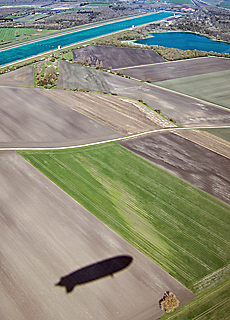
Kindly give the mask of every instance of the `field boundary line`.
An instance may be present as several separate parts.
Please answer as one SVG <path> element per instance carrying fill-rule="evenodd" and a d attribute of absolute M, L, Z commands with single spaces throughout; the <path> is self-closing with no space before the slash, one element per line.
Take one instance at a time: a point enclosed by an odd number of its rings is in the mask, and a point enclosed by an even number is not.
<path fill-rule="evenodd" d="M 199 315 L 192 319 L 193 320 L 201 319 L 204 316 L 208 314 L 224 304 L 230 300 L 230 298 L 229 298 L 225 299 L 225 300 L 218 303 L 210 308 Z"/>
<path fill-rule="evenodd" d="M 141 65 L 133 66 L 128 67 L 114 68 L 111 70 L 122 70 L 120 69 L 124 70 L 133 68 L 137 68 L 147 66 L 158 65 L 165 64 L 167 61 L 167 66 L 170 62 L 170 64 L 173 63 L 181 62 L 186 61 L 192 60 L 197 59 L 195 60 L 209 58 L 212 56 L 207 56 L 209 57 L 203 57 L 193 58 L 181 60 L 169 61 L 165 60 L 164 62 L 145 64 Z"/>
<path fill-rule="evenodd" d="M 171 132 L 177 130 L 188 130 L 209 129 L 219 129 L 230 128 L 230 124 L 229 126 L 221 126 L 201 127 L 194 127 L 186 128 L 174 127 L 158 129 L 147 131 L 118 138 L 111 139 L 107 140 L 105 140 L 89 143 L 77 145 L 64 146 L 58 147 L 0 147 L 0 151 L 21 151 L 32 150 L 36 151 L 51 150 L 62 150 L 69 149 L 78 148 L 96 145 L 126 140 L 143 136 L 154 133 L 163 132 L 167 132 L 167 131 Z"/>
<path fill-rule="evenodd" d="M 164 90 L 172 93 L 181 95 L 182 96 L 196 100 L 203 103 L 203 104 L 207 104 L 207 103 L 212 106 L 224 109 L 229 111 L 230 109 L 226 107 L 220 105 L 207 101 L 201 99 L 178 91 L 175 91 L 171 89 L 163 87 L 159 85 L 153 84 L 155 83 L 150 83 L 142 82 L 141 80 L 131 77 L 131 79 L 142 83 L 146 85 L 152 86 L 159 89 L 163 89 Z M 162 82 L 164 81 L 159 81 Z"/>
<path fill-rule="evenodd" d="M 225 158 L 230 159 L 230 156 L 229 156 L 223 152 L 217 151 L 215 147 L 211 146 L 209 146 L 202 141 L 200 141 L 194 137 L 188 137 L 184 136 L 181 134 L 177 132 L 176 132 L 172 134 L 174 134 L 181 137 L 198 145 L 202 147 L 215 153 L 225 157 Z M 229 145 L 220 141 L 218 141 L 218 144 L 220 144 L 226 147 L 227 148 L 229 148 Z M 212 142 L 216 142 L 214 138 L 209 137 L 208 139 L 212 140 L 210 141 Z M 205 137 L 205 135 L 203 135 L 204 139 Z M 202 136 L 200 137 L 202 138 Z"/>
<path fill-rule="evenodd" d="M 182 247 L 173 241 L 164 234 L 158 230 L 152 227 L 150 228 L 154 230 L 154 231 L 167 241 L 173 243 L 177 250 L 188 256 L 194 260 L 198 261 L 200 265 L 210 270 L 209 266 L 202 261 L 191 253 L 190 253 Z M 183 212 L 176 208 L 174 204 L 169 204 L 168 206 L 174 209 L 178 214 L 182 216 L 191 222 L 197 225 L 197 222 L 194 220 L 185 216 Z M 137 186 L 137 188 L 149 194 L 151 197 L 156 198 L 162 203 L 166 204 L 167 205 L 163 199 L 160 199 L 159 195 L 156 195 L 156 193 L 151 193 L 140 186 Z M 88 157 L 93 158 L 93 160 L 98 162 L 100 163 L 102 162 L 94 157 L 88 155 Z M 198 228 L 199 227 L 206 230 L 207 232 L 207 228 L 200 224 L 198 224 Z M 162 220 L 171 225 L 171 223 L 161 216 L 161 220 Z M 211 236 L 218 238 L 218 235 L 217 235 L 212 232 L 209 232 L 213 235 Z M 115 170 L 107 165 L 105 166 L 110 169 L 111 171 Z M 194 239 L 192 240 L 196 242 L 197 242 L 202 246 L 199 242 Z M 139 208 L 138 212 L 140 209 L 143 215 L 143 210 Z M 129 183 L 133 185 L 133 182 L 129 181 Z M 184 232 L 180 231 L 180 233 L 184 234 Z M 215 253 L 211 251 L 212 253 L 216 255 Z"/>
<path fill-rule="evenodd" d="M 188 303 L 190 304 L 186 309 L 192 308 L 193 306 L 202 301 L 206 299 L 206 298 L 211 296 L 220 290 L 224 287 L 229 285 L 230 281 L 226 281 L 226 284 L 223 285 L 218 289 L 214 291 L 210 294 L 208 295 L 204 295 L 198 299 L 198 300 L 197 302 L 196 298 L 190 301 L 192 302 Z M 178 315 L 182 313 L 183 315 L 183 310 L 181 310 L 175 315 Z M 173 313 L 172 315 L 167 318 L 168 319 L 170 319 L 174 317 Z M 194 320 L 194 319 L 195 318 L 191 319 Z"/>

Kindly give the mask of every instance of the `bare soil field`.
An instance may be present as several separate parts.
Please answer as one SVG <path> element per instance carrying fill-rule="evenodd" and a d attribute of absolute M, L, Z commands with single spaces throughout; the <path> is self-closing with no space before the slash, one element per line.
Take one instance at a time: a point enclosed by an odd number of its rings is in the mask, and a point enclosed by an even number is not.
<path fill-rule="evenodd" d="M 210 142 L 209 136 L 203 137 L 204 146 L 203 146 L 175 134 L 168 132 L 162 132 L 120 142 L 121 145 L 136 153 L 152 162 L 156 165 L 172 173 L 199 188 L 227 203 L 230 204 L 230 159 L 208 149 L 208 147 L 213 141 Z M 178 131 L 176 133 L 188 135 L 188 131 Z M 228 150 L 230 155 L 230 144 L 224 146 Z M 202 136 L 200 135 L 200 141 Z"/>
<path fill-rule="evenodd" d="M 79 49 L 73 51 L 73 56 L 75 61 L 79 60 L 83 60 L 84 56 L 85 56 L 87 62 L 89 56 L 91 59 L 92 65 L 96 65 L 96 60 L 102 61 L 104 69 L 108 69 L 111 67 L 114 69 L 140 65 L 155 63 L 166 62 L 164 58 L 162 58 L 159 54 L 154 51 L 140 49 L 130 48 L 125 48 L 102 46 L 91 45 L 83 48 Z"/>
<path fill-rule="evenodd" d="M 230 159 L 230 143 L 223 139 L 219 137 L 202 130 L 177 130 L 173 132 L 174 134 L 182 137 L 191 141 L 208 149 L 229 159 Z"/>
<path fill-rule="evenodd" d="M 0 77 L 0 85 L 7 86 L 26 87 L 33 87 L 33 66 L 28 66 L 9 72 L 10 73 L 1 74 Z"/>
<path fill-rule="evenodd" d="M 143 98 L 148 104 L 148 105 L 154 109 L 161 109 L 162 113 L 168 117 L 172 117 L 179 124 L 186 127 L 197 126 L 203 126 L 220 125 L 222 126 L 230 124 L 230 111 L 226 109 L 218 107 L 212 104 L 179 94 L 175 92 L 169 91 L 154 85 L 144 83 L 107 73 L 104 73 L 104 77 L 109 85 L 111 92 L 115 92 L 118 94 L 136 99 Z"/>
<path fill-rule="evenodd" d="M 59 90 L 46 90 L 45 94 L 53 100 L 81 113 L 90 118 L 102 124 L 103 124 L 117 132 L 124 135 L 153 130 L 163 127 L 174 127 L 174 124 L 166 120 L 156 113 L 141 103 L 132 99 L 104 94 L 79 92 L 70 92 Z"/>
<path fill-rule="evenodd" d="M 0 89 L 1 102 L 0 107 L 0 147 L 33 147 L 40 146 L 44 147 L 74 145 L 98 141 L 120 137 L 120 134 L 72 109 L 54 99 L 47 97 L 45 89 L 5 87 L 1 86 Z M 49 90 L 56 92 L 59 90 Z"/>
<path fill-rule="evenodd" d="M 230 67 L 224 71 L 215 72 L 211 73 L 187 77 L 180 79 L 176 79 L 157 82 L 155 84 L 175 91 L 190 95 L 191 96 L 220 105 L 229 109 L 230 109 Z"/>
<path fill-rule="evenodd" d="M 86 67 L 65 61 L 60 60 L 60 73 L 58 79 L 56 83 L 56 88 L 63 88 L 74 89 L 74 88 L 101 92 L 105 91 L 109 92 L 109 87 L 105 80 L 102 72 L 88 67 Z"/>
<path fill-rule="evenodd" d="M 228 141 L 229 143 L 230 141 L 230 128 L 222 128 L 218 129 L 203 129 L 206 131 L 223 139 Z"/>
<path fill-rule="evenodd" d="M 1 320 L 16 319 L 56 320 L 77 319 L 81 320 L 96 319 L 101 320 L 114 319 L 125 320 L 132 319 L 145 320 L 156 319 L 163 314 L 159 307 L 159 301 L 166 289 L 174 292 L 182 305 L 195 297 L 192 293 L 108 228 L 38 171 L 16 153 L 1 151 L 0 156 L 0 170 L 1 190 L 0 194 L 1 212 L 0 238 L 1 242 L 1 275 L 0 279 L 1 305 L 0 316 Z M 102 260 L 109 259 L 116 261 L 120 255 L 131 258 L 132 262 L 124 269 L 112 276 L 101 277 L 94 281 L 90 281 L 90 277 L 84 273 L 84 283 L 80 284 L 73 275 L 81 274 L 93 264 L 96 269 Z M 74 286 L 73 290 L 67 294 L 64 287 L 55 285 L 60 282 L 64 282 L 70 277 Z M 97 276 L 97 270 L 90 275 Z"/>
<path fill-rule="evenodd" d="M 207 74 L 214 72 L 224 71 L 230 69 L 230 59 L 219 58 L 211 57 L 191 59 L 179 61 L 169 62 L 162 64 L 143 66 L 131 68 L 123 69 L 124 74 L 140 80 L 143 78 L 146 80 L 150 78 L 152 82 L 156 82 L 186 77 L 198 75 Z"/>

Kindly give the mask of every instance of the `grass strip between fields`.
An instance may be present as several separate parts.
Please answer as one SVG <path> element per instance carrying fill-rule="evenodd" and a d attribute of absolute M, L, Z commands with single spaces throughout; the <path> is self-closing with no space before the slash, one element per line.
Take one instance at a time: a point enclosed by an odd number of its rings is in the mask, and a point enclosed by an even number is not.
<path fill-rule="evenodd" d="M 230 245 L 228 238 L 230 229 L 229 220 L 230 207 L 226 204 L 149 162 L 124 148 L 116 143 L 107 144 L 68 150 L 32 151 L 19 152 L 22 156 L 93 214 L 135 247 L 146 255 L 187 287 L 196 293 L 195 284 L 211 273 L 228 265 L 229 261 Z"/>

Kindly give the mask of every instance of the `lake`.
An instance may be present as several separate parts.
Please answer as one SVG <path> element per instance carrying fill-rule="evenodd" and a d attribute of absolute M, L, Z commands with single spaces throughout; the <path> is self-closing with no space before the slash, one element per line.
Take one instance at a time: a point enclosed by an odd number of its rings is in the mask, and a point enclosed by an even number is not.
<path fill-rule="evenodd" d="M 57 49 L 60 44 L 63 47 L 86 40 L 88 40 L 100 36 L 109 34 L 118 31 L 124 30 L 130 28 L 134 25 L 137 26 L 156 21 L 169 17 L 174 14 L 170 12 L 160 12 L 158 13 L 152 14 L 134 18 L 118 21 L 95 27 L 85 29 L 58 36 L 55 36 L 47 39 L 41 40 L 11 48 L 0 51 L 0 65 L 4 65 L 10 63 L 52 50 Z"/>
<path fill-rule="evenodd" d="M 145 39 L 137 40 L 136 43 L 151 45 L 158 45 L 171 48 L 176 48 L 184 50 L 193 50 L 195 49 L 205 51 L 212 51 L 220 53 L 230 53 L 230 44 L 214 41 L 205 37 L 190 33 L 186 32 L 166 32 L 162 33 L 153 33 L 151 37 Z"/>

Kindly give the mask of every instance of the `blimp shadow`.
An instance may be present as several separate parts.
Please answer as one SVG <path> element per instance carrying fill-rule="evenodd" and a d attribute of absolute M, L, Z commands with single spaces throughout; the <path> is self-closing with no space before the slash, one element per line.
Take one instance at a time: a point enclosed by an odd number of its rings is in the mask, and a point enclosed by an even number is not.
<path fill-rule="evenodd" d="M 107 276 L 112 276 L 116 273 L 128 267 L 132 263 L 133 259 L 131 256 L 125 255 L 116 256 L 105 260 L 100 261 L 82 268 L 62 277 L 59 282 L 54 285 L 59 286 L 63 286 L 66 288 L 66 292 L 69 293 L 75 288 L 73 287 L 84 284 L 103 278 Z"/>

